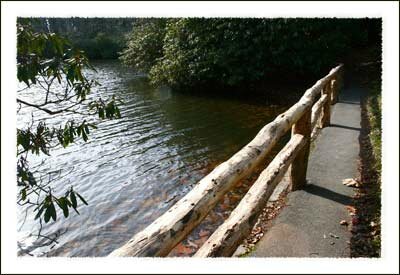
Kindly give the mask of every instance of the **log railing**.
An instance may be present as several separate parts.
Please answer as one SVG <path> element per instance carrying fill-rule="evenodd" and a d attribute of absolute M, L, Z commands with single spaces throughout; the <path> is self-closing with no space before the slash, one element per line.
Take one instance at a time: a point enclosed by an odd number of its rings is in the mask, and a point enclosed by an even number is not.
<path fill-rule="evenodd" d="M 237 182 L 251 173 L 256 166 L 261 163 L 270 152 L 280 138 L 292 128 L 292 136 L 290 140 L 261 174 L 226 221 L 213 233 L 202 247 L 196 252 L 195 257 L 231 256 L 243 239 L 248 235 L 255 223 L 264 205 L 287 170 L 289 170 L 292 191 L 302 188 L 306 182 L 306 175 L 311 136 L 314 129 L 328 126 L 330 122 L 330 106 L 337 102 L 338 90 L 341 85 L 342 64 L 331 70 L 328 75 L 319 80 L 303 94 L 300 100 L 285 112 L 277 116 L 275 120 L 263 127 L 254 139 L 229 159 L 216 167 L 211 173 L 206 176 L 187 194 L 174 205 L 170 209 L 142 231 L 138 233 L 124 245 L 112 252 L 109 256 L 139 256 L 144 257 L 165 256 L 201 222 L 225 194 L 234 187 Z"/>

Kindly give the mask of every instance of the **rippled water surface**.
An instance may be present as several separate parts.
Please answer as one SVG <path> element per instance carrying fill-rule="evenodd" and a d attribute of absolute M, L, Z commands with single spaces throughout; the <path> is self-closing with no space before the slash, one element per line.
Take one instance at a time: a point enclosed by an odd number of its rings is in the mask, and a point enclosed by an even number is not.
<path fill-rule="evenodd" d="M 59 219 L 44 226 L 43 233 L 59 233 L 58 244 L 36 248 L 39 243 L 27 235 L 38 225 L 28 217 L 23 226 L 24 214 L 22 207 L 18 215 L 19 245 L 34 255 L 67 256 L 104 256 L 128 241 L 131 237 L 162 214 L 180 198 L 193 188 L 197 182 L 218 164 L 224 161 L 250 141 L 263 126 L 275 118 L 285 107 L 269 106 L 264 102 L 250 102 L 240 99 L 206 96 L 197 96 L 184 93 L 175 93 L 166 88 L 151 89 L 143 77 L 136 76 L 134 72 L 121 66 L 116 62 L 96 62 L 95 66 L 98 72 L 89 72 L 90 76 L 95 78 L 103 85 L 92 92 L 103 97 L 115 94 L 125 102 L 121 107 L 122 119 L 100 122 L 97 130 L 93 130 L 87 143 L 79 142 L 66 148 L 56 148 L 41 166 L 42 157 L 31 158 L 31 164 L 47 171 L 62 169 L 66 176 L 53 182 L 57 192 L 64 192 L 70 184 L 89 201 L 89 206 L 83 206 L 79 208 L 81 214 L 72 213 L 66 220 L 59 214 Z M 65 123 L 66 117 L 61 115 L 48 119 L 46 114 L 39 111 L 34 111 L 35 120 L 46 119 L 51 126 Z M 18 115 L 18 124 L 20 128 L 30 120 L 31 108 L 23 108 Z M 23 96 L 33 98 L 34 90 L 27 90 Z"/>

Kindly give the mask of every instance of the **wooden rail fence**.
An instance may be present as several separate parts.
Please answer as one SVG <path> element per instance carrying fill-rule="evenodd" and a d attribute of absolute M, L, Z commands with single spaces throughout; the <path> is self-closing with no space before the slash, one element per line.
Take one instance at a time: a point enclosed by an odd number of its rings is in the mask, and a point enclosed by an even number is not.
<path fill-rule="evenodd" d="M 249 175 L 257 165 L 261 163 L 270 152 L 280 138 L 291 128 L 292 136 L 290 140 L 265 169 L 224 223 L 211 235 L 202 247 L 196 252 L 195 257 L 230 257 L 242 241 L 250 232 L 265 204 L 288 169 L 292 191 L 302 188 L 306 182 L 306 175 L 311 136 L 315 134 L 315 129 L 325 127 L 330 124 L 330 105 L 336 103 L 342 82 L 343 65 L 339 65 L 331 70 L 328 75 L 319 80 L 303 94 L 300 100 L 285 112 L 277 116 L 275 120 L 263 127 L 254 139 L 229 159 L 219 165 L 199 182 L 193 189 L 161 216 L 146 228 L 137 234 L 123 246 L 113 251 L 109 256 L 137 256 L 144 257 L 165 256 L 194 229 L 225 194 L 241 179 Z"/>

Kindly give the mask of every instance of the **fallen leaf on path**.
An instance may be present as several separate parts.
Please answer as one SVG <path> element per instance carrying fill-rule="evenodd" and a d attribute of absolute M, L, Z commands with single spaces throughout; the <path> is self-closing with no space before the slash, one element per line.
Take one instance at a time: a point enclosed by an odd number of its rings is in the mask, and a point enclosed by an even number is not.
<path fill-rule="evenodd" d="M 187 240 L 188 246 L 191 247 L 195 248 L 196 250 L 198 247 L 198 245 L 191 241 L 192 240 Z"/>
<path fill-rule="evenodd" d="M 346 209 L 351 213 L 355 213 L 356 211 L 355 207 L 349 205 L 345 207 L 347 208 Z"/>
<path fill-rule="evenodd" d="M 199 247 L 201 246 L 207 241 L 208 237 L 209 236 L 203 236 L 205 237 L 201 237 L 201 238 L 194 241 L 195 244 Z"/>
<path fill-rule="evenodd" d="M 337 238 L 337 239 L 340 237 L 332 233 L 329 233 L 329 235 L 333 238 Z"/>
<path fill-rule="evenodd" d="M 201 237 L 208 236 L 210 232 L 202 229 L 201 231 L 200 229 L 199 236 Z"/>
<path fill-rule="evenodd" d="M 260 228 L 262 227 L 257 227 L 252 230 L 252 234 L 254 234 L 255 235 L 260 233 L 262 229 Z"/>
<path fill-rule="evenodd" d="M 175 248 L 174 250 L 178 253 L 176 254 L 187 255 L 189 254 L 192 253 L 192 249 L 186 246 L 181 243 L 179 243 Z"/>
<path fill-rule="evenodd" d="M 343 184 L 349 187 L 360 187 L 360 185 L 356 180 L 352 178 L 350 178 L 342 180 L 342 184 Z"/>

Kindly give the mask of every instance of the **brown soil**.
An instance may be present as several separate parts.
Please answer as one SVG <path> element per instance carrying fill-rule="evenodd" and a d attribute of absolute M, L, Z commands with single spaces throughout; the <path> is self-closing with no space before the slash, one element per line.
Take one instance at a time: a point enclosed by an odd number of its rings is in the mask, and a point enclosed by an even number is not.
<path fill-rule="evenodd" d="M 247 250 L 243 254 L 238 256 L 244 256 L 248 253 L 252 251 L 259 240 L 265 235 L 267 231 L 271 228 L 273 219 L 279 215 L 279 214 L 286 205 L 287 197 L 290 187 L 288 189 L 281 193 L 278 200 L 270 204 L 265 206 L 260 215 L 257 222 L 253 228 L 249 236 L 243 241 L 242 245 Z"/>
<path fill-rule="evenodd" d="M 381 239 L 380 235 L 381 231 L 380 216 L 381 203 L 380 198 L 381 187 L 379 175 L 374 167 L 375 161 L 372 147 L 369 136 L 370 128 L 368 116 L 366 108 L 366 100 L 362 100 L 362 109 L 361 113 L 362 119 L 361 124 L 362 128 L 359 139 L 360 147 L 359 171 L 360 175 L 358 181 L 360 185 L 354 196 L 354 203 L 355 209 L 351 212 L 352 217 L 351 230 L 352 234 L 350 245 L 351 253 L 351 257 L 380 257 L 380 247 Z"/>

